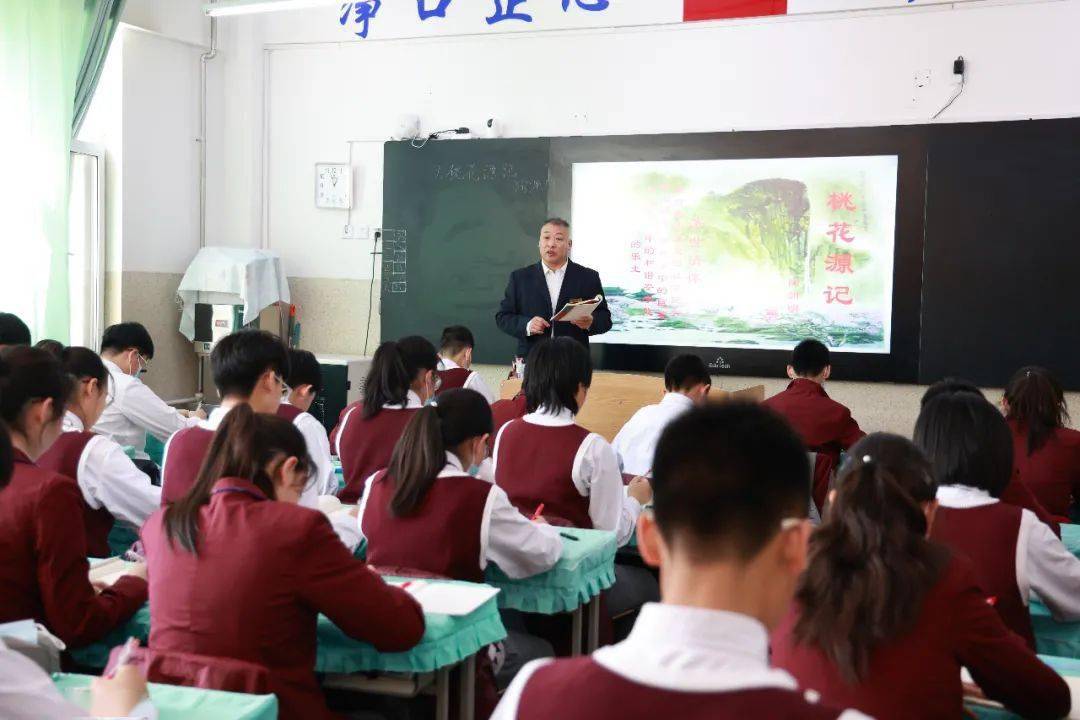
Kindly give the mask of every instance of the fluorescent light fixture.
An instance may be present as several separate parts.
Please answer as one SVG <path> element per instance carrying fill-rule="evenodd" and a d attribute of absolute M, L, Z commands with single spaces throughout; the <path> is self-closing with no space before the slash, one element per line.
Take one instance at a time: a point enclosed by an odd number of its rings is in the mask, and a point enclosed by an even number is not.
<path fill-rule="evenodd" d="M 321 6 L 340 5 L 342 0 L 222 0 L 215 3 L 208 3 L 203 6 L 204 12 L 208 17 L 220 17 L 280 11 L 304 9 Z"/>

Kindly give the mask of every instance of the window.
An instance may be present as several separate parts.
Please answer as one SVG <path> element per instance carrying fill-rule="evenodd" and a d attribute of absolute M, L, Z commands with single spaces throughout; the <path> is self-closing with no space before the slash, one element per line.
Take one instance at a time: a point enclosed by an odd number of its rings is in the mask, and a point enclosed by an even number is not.
<path fill-rule="evenodd" d="M 103 147 L 76 140 L 72 142 L 70 176 L 68 227 L 68 258 L 70 321 L 70 345 L 88 347 L 96 350 L 104 329 L 104 279 L 105 243 L 104 222 L 105 160 Z"/>

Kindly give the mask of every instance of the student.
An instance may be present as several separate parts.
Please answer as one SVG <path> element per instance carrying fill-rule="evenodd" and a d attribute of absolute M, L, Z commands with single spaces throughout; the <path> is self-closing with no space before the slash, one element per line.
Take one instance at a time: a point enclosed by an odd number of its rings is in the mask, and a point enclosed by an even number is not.
<path fill-rule="evenodd" d="M 289 393 L 278 407 L 277 414 L 291 421 L 305 438 L 310 456 L 314 464 L 314 483 L 312 491 L 319 495 L 337 494 L 337 485 L 326 428 L 315 417 L 308 412 L 322 388 L 322 369 L 314 354 L 306 350 L 288 349 L 288 373 L 285 378 Z"/>
<path fill-rule="evenodd" d="M 89 580 L 82 496 L 76 481 L 36 466 L 35 461 L 54 443 L 61 432 L 65 404 L 71 393 L 71 382 L 57 360 L 44 351 L 17 346 L 0 353 L 0 419 L 8 426 L 14 451 L 14 470 L 10 481 L 0 488 L 0 611 L 0 623 L 31 618 L 43 624 L 69 647 L 80 647 L 96 641 L 128 620 L 146 600 L 145 566 L 138 564 L 111 586 L 96 593 Z"/>
<path fill-rule="evenodd" d="M 154 354 L 154 344 L 146 328 L 137 322 L 127 322 L 109 326 L 104 333 L 101 346 L 101 356 L 111 378 L 113 400 L 92 429 L 122 446 L 134 446 L 136 460 L 149 461 L 145 450 L 146 432 L 164 442 L 174 433 L 184 428 L 196 426 L 205 416 L 201 411 L 190 413 L 169 406 L 139 378 L 147 371 Z M 150 469 L 143 465 L 144 472 Z"/>
<path fill-rule="evenodd" d="M 881 720 L 916 718 L 958 718 L 963 716 L 962 666 L 967 668 L 984 693 L 1026 718 L 1064 717 L 1070 706 L 1069 688 L 1055 672 L 1041 663 L 1016 635 L 1010 632 L 988 604 L 968 561 L 926 538 L 930 527 L 941 518 L 935 518 L 937 484 L 930 463 L 907 439 L 878 432 L 857 443 L 839 476 L 825 520 L 811 538 L 808 566 L 799 583 L 795 606 L 773 636 L 773 663 L 791 672 L 804 687 L 813 687 L 829 703 L 852 706 Z"/>
<path fill-rule="evenodd" d="M 495 402 L 496 398 L 479 373 L 471 370 L 473 350 L 476 342 L 472 333 L 466 326 L 449 326 L 443 330 L 440 343 L 438 372 L 441 380 L 441 391 L 459 388 L 470 389 L 480 393 L 489 403 Z"/>
<path fill-rule="evenodd" d="M 786 672 L 769 668 L 768 631 L 784 616 L 805 561 L 810 525 L 806 519 L 808 460 L 803 445 L 782 419 L 757 405 L 732 403 L 689 410 L 669 424 L 659 439 L 653 464 L 654 506 L 638 520 L 638 547 L 647 564 L 659 567 L 663 602 L 644 606 L 627 640 L 598 650 L 590 657 L 531 663 L 514 679 L 492 720 L 555 718 L 570 720 L 670 718 L 700 719 L 861 718 L 816 704 Z"/>
<path fill-rule="evenodd" d="M 922 409 L 916 424 L 914 441 L 929 458 L 940 487 L 937 493 L 938 509 L 931 537 L 972 560 L 976 577 L 1006 625 L 1035 649 L 1035 641 L 1028 609 L 1031 593 L 1037 594 L 1057 621 L 1080 621 L 1080 562 L 1032 512 L 998 501 L 1010 479 L 1013 467 L 1013 447 L 1009 428 L 1000 413 L 979 394 L 959 392 L 936 396 Z"/>
<path fill-rule="evenodd" d="M 511 421 L 522 417 L 528 412 L 525 391 L 529 374 L 529 365 L 526 361 L 521 377 L 521 384 L 519 390 L 511 399 L 500 399 L 492 403 L 493 426 L 492 435 L 488 442 L 493 453 L 494 447 L 494 441 L 503 427 Z M 531 359 L 536 346 L 534 345 L 529 355 Z"/>
<path fill-rule="evenodd" d="M 286 348 L 278 338 L 265 331 L 243 330 L 222 338 L 211 352 L 211 364 L 214 382 L 222 401 L 202 424 L 176 432 L 166 443 L 162 464 L 162 503 L 175 502 L 185 495 L 193 486 L 210 444 L 214 432 L 232 408 L 246 404 L 259 413 L 276 414 L 286 387 L 284 379 L 289 367 Z"/>
<path fill-rule="evenodd" d="M 647 474 L 651 470 L 656 443 L 663 429 L 677 417 L 693 407 L 706 403 L 711 386 L 711 377 L 705 364 L 698 355 L 684 354 L 673 358 L 665 367 L 665 393 L 659 404 L 641 407 L 620 430 L 613 442 L 623 473 L 635 476 Z"/>
<path fill-rule="evenodd" d="M 825 345 L 815 339 L 805 339 L 795 347 L 787 373 L 792 381 L 784 391 L 766 400 L 764 404 L 787 419 L 802 438 L 808 450 L 818 455 L 818 462 L 814 469 L 814 500 L 818 507 L 822 506 L 833 471 L 839 464 L 840 453 L 848 449 L 865 434 L 851 415 L 850 409 L 827 396 L 824 385 L 831 377 L 830 352 Z"/>
<path fill-rule="evenodd" d="M 438 356 L 430 342 L 420 336 L 409 336 L 397 341 L 383 342 L 376 351 L 365 384 L 364 399 L 346 408 L 333 434 L 334 446 L 341 461 L 345 485 L 339 496 L 343 503 L 357 503 L 363 493 L 366 480 L 377 471 L 387 467 L 395 445 L 415 412 L 437 393 L 441 385 L 437 372 Z"/>
<path fill-rule="evenodd" d="M 1059 537 L 1061 536 L 1060 522 L 1067 522 L 1067 518 L 1056 516 L 1047 511 L 1015 471 L 1010 481 L 1000 495 L 1000 501 L 1031 511 Z M 961 378 L 949 377 L 930 385 L 921 398 L 920 409 L 925 408 L 930 401 L 938 396 L 962 392 L 972 393 L 985 398 L 981 390 L 971 382 Z"/>
<path fill-rule="evenodd" d="M 34 347 L 48 352 L 55 357 L 59 358 L 65 348 L 64 344 L 52 339 L 43 339 L 36 343 Z"/>
<path fill-rule="evenodd" d="M 1032 366 L 1023 368 L 1014 375 L 1006 388 L 1002 403 L 1013 438 L 1015 468 L 1019 479 L 1051 514 L 1068 519 L 1076 501 L 1080 496 L 1080 433 L 1064 426 L 1069 417 L 1062 386 L 1055 376 L 1044 368 Z"/>
<path fill-rule="evenodd" d="M 0 312 L 0 350 L 14 346 L 30 345 L 31 337 L 29 329 L 23 321 L 17 316 L 11 313 L 4 312 Z"/>
<path fill-rule="evenodd" d="M 213 438 L 206 461 L 192 490 L 181 500 L 156 512 L 144 526 L 142 536 L 149 568 L 151 621 L 149 649 L 235 659 L 264 665 L 270 671 L 271 690 L 277 695 L 282 719 L 331 718 L 315 678 L 316 620 L 322 612 L 346 635 L 372 644 L 381 652 L 402 652 L 414 646 L 424 633 L 424 614 L 407 592 L 385 584 L 339 542 L 323 514 L 297 505 L 311 469 L 304 438 L 291 422 L 272 414 L 257 414 L 250 404 L 240 403 L 225 416 Z"/>
<path fill-rule="evenodd" d="M 70 347 L 62 350 L 59 359 L 73 382 L 63 421 L 63 434 L 38 460 L 38 466 L 77 480 L 82 496 L 87 551 L 91 557 L 107 557 L 113 554 L 110 550 L 108 537 L 116 519 L 138 529 L 161 503 L 161 489 L 151 484 L 150 479 L 135 466 L 119 445 L 107 438 L 89 431 L 109 402 L 108 372 L 99 356 L 88 348 Z"/>

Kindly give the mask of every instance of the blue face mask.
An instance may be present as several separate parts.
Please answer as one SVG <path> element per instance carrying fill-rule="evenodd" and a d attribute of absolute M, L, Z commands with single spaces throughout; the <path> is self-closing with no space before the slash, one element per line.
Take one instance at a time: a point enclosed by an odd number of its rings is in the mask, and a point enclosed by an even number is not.
<path fill-rule="evenodd" d="M 480 471 L 480 465 L 474 463 L 467 469 L 467 473 L 471 476 L 475 477 L 479 475 Z"/>

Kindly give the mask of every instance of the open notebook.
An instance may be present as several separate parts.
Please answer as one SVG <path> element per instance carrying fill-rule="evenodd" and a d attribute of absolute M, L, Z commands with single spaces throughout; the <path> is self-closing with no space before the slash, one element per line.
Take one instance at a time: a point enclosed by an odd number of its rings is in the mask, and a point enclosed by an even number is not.
<path fill-rule="evenodd" d="M 116 582 L 120 577 L 128 573 L 137 563 L 126 561 L 119 557 L 115 557 L 99 561 L 92 564 L 89 573 L 89 578 L 92 583 L 101 583 L 105 585 L 110 586 Z"/>
<path fill-rule="evenodd" d="M 479 584 L 469 584 L 422 580 L 390 580 L 388 583 L 403 588 L 419 603 L 425 613 L 459 616 L 469 615 L 499 592 L 497 588 Z"/>
<path fill-rule="evenodd" d="M 1069 688 L 1071 699 L 1071 710 L 1067 718 L 1071 720 L 1080 720 L 1080 677 L 1062 675 Z M 965 701 L 973 705 L 978 705 L 995 708 L 1003 708 L 1002 704 L 995 701 L 980 697 L 965 696 Z M 975 685 L 974 681 L 967 668 L 961 668 L 961 680 L 966 685 Z"/>

